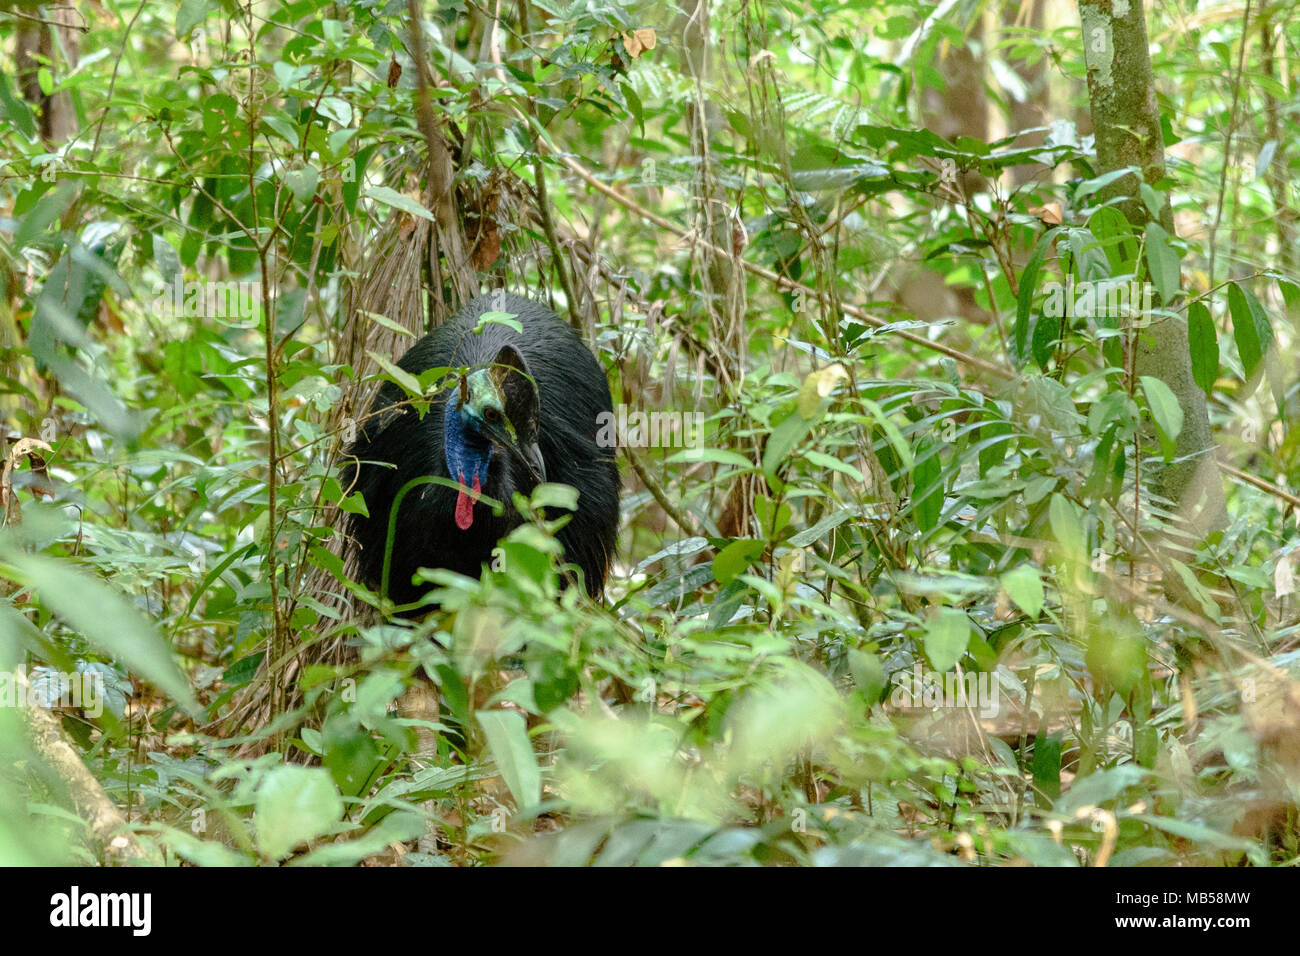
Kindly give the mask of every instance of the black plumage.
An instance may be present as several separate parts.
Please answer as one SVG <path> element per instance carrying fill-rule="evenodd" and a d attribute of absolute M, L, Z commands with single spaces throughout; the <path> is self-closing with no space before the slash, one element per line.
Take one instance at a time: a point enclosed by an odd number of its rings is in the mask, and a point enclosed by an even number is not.
<path fill-rule="evenodd" d="M 370 517 L 348 514 L 348 530 L 357 553 L 360 580 L 374 590 L 380 590 L 389 515 L 399 490 L 411 480 L 430 475 L 459 480 L 461 489 L 426 482 L 411 489 L 401 501 L 388 580 L 388 596 L 401 605 L 418 601 L 424 589 L 411 583 L 419 567 L 442 567 L 476 578 L 499 540 L 522 520 L 512 505 L 513 491 L 528 493 L 541 480 L 571 485 L 579 490 L 577 510 L 558 534 L 567 561 L 579 567 L 588 593 L 600 596 L 614 548 L 618 521 L 619 478 L 612 447 L 601 447 L 597 439 L 601 424 L 613 413 L 605 371 L 575 332 L 550 309 L 518 295 L 496 291 L 475 299 L 410 348 L 397 364 L 414 375 L 434 367 L 466 368 L 453 387 L 439 392 L 422 419 L 395 384 L 384 384 L 350 452 L 343 483 L 364 495 Z M 495 321 L 474 332 L 485 312 L 514 313 L 523 333 Z M 505 513 L 496 517 L 477 493 L 505 503 Z"/>

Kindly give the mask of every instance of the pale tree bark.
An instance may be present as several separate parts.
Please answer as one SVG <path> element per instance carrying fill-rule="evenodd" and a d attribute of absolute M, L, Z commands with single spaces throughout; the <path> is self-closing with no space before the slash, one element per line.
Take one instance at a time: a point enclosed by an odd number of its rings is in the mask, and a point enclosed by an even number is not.
<path fill-rule="evenodd" d="M 1079 3 L 1099 174 L 1127 166 L 1142 168 L 1145 183 L 1154 184 L 1165 177 L 1164 157 L 1142 0 L 1088 0 Z M 1183 410 L 1184 422 L 1176 444 L 1175 463 L 1163 466 L 1152 458 L 1154 491 L 1174 502 L 1186 530 L 1199 539 L 1226 522 L 1226 505 L 1209 422 L 1206 396 L 1193 379 L 1186 323 L 1182 317 L 1154 316 L 1150 327 L 1139 336 L 1132 364 L 1135 375 L 1156 377 L 1170 388 Z M 1134 176 L 1125 176 L 1106 189 L 1101 197 L 1124 196 L 1118 208 L 1140 233 L 1150 218 Z M 1166 200 L 1157 221 L 1172 236 L 1174 232 L 1172 209 Z"/>
<path fill-rule="evenodd" d="M 1050 115 L 1050 106 L 1047 61 L 1044 57 L 1033 63 L 1020 60 L 1010 60 L 1007 65 L 1023 80 L 1026 91 L 1024 99 L 1011 99 L 1008 118 L 1013 132 L 1047 125 Z M 1004 7 L 1002 18 L 1004 35 L 1014 27 L 1026 27 L 1032 31 L 1041 32 L 1044 28 L 1044 12 L 1045 0 L 1029 0 L 1029 3 L 1009 4 Z M 1026 163 L 1011 167 L 1013 185 L 1021 187 L 1034 181 L 1041 175 L 1041 165 Z M 1046 136 L 1040 132 L 1017 140 L 1016 146 L 1042 145 Z"/>
<path fill-rule="evenodd" d="M 155 850 L 141 844 L 127 827 L 127 822 L 121 811 L 105 791 L 68 739 L 55 715 L 39 705 L 33 704 L 19 709 L 32 751 L 61 788 L 62 795 L 86 825 L 86 835 L 98 855 L 109 865 L 149 864 L 160 865 L 162 861 Z M 27 700 L 32 700 L 35 694 L 24 673 L 18 670 L 13 675 Z"/>
<path fill-rule="evenodd" d="M 59 146 L 76 133 L 76 119 L 69 93 L 64 91 L 47 96 L 42 92 L 38 79 L 38 68 L 48 63 L 57 77 L 62 72 L 70 74 L 79 60 L 80 35 L 75 28 L 80 21 L 77 14 L 69 7 L 53 7 L 46 12 L 49 22 L 21 21 L 15 32 L 15 62 L 19 89 L 25 99 L 37 108 L 40 135 L 47 146 Z"/>

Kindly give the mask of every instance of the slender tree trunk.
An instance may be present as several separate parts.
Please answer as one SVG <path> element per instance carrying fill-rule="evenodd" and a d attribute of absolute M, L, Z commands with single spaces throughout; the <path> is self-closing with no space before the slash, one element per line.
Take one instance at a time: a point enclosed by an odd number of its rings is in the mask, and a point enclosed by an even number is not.
<path fill-rule="evenodd" d="M 1300 237 L 1296 234 L 1300 215 L 1289 200 L 1292 185 L 1288 174 L 1288 154 L 1295 134 L 1283 132 L 1285 104 L 1266 86 L 1262 90 L 1265 101 L 1265 123 L 1267 137 L 1277 145 L 1273 157 L 1267 168 L 1265 175 L 1274 204 L 1274 224 L 1278 241 L 1278 268 L 1284 272 L 1292 272 L 1296 264 Z M 1273 9 L 1267 6 L 1260 14 L 1261 68 L 1265 76 L 1277 82 L 1278 72 L 1276 50 L 1277 38 L 1273 22 Z"/>
<path fill-rule="evenodd" d="M 1162 141 L 1149 53 L 1144 8 L 1141 0 L 1088 0 L 1079 4 L 1082 24 L 1092 118 L 1101 173 L 1131 165 L 1141 168 L 1146 184 L 1153 184 L 1165 177 Z M 1193 380 L 1186 323 L 1181 317 L 1156 316 L 1139 337 L 1133 362 L 1136 375 L 1156 377 L 1170 387 L 1184 413 L 1184 423 L 1177 440 L 1176 463 L 1153 469 L 1155 491 L 1174 502 L 1186 529 L 1199 538 L 1226 522 L 1226 506 L 1209 423 L 1206 396 Z M 1125 176 L 1103 192 L 1103 197 L 1123 196 L 1119 208 L 1139 233 L 1150 219 L 1134 176 Z M 1169 234 L 1174 234 L 1172 210 L 1167 201 L 1160 210 L 1159 223 Z"/>
<path fill-rule="evenodd" d="M 76 13 L 70 8 L 54 7 L 45 12 L 51 23 L 21 22 L 15 33 L 15 60 L 19 91 L 36 108 L 42 140 L 49 146 L 60 146 L 76 132 L 76 119 L 69 93 L 64 91 L 47 96 L 42 92 L 38 79 L 38 68 L 48 60 L 56 76 L 63 71 L 70 73 L 76 66 L 79 58 L 80 36 L 73 27 L 78 21 Z"/>
<path fill-rule="evenodd" d="M 1009 105 L 1009 121 L 1013 132 L 1047 125 L 1050 117 L 1050 100 L 1046 58 L 1033 63 L 1021 60 L 1013 60 L 1007 63 L 1024 82 L 1028 95 L 1022 100 L 1013 99 Z M 1009 4 L 1004 7 L 1002 21 L 1005 35 L 1013 27 L 1022 26 L 1039 33 L 1044 29 L 1044 0 L 1030 0 L 1029 4 Z M 1041 172 L 1037 164 L 1024 163 L 1011 168 L 1013 185 L 1020 187 L 1032 182 Z M 1046 136 L 1040 132 L 1018 140 L 1015 146 L 1042 145 Z"/>

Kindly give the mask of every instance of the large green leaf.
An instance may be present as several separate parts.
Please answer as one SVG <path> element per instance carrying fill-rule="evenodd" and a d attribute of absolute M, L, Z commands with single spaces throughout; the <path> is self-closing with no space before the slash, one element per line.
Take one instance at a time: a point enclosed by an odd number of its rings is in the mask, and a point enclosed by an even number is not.
<path fill-rule="evenodd" d="M 485 734 L 488 747 L 507 786 L 514 797 L 519 810 L 524 810 L 537 806 L 541 800 L 541 775 L 534 752 L 528 737 L 524 719 L 518 712 L 505 710 L 476 711 L 476 717 Z"/>
<path fill-rule="evenodd" d="M 327 833 L 340 822 L 344 811 L 343 801 L 328 772 L 324 768 L 282 765 L 268 771 L 257 792 L 254 815 L 258 845 L 264 855 L 271 859 L 281 859 L 300 843 L 308 842 Z"/>
<path fill-rule="evenodd" d="M 1199 301 L 1191 304 L 1188 310 L 1188 326 L 1189 346 L 1194 380 L 1199 387 L 1207 393 L 1211 392 L 1218 377 L 1220 357 L 1216 328 L 1208 308 Z"/>
<path fill-rule="evenodd" d="M 1019 279 L 1016 320 L 1013 333 L 1013 349 L 1017 360 L 1022 363 L 1028 357 L 1030 312 L 1042 263 L 1056 236 L 1060 232 L 1060 227 L 1054 227 L 1044 234 L 1035 247 Z"/>
<path fill-rule="evenodd" d="M 778 476 L 778 472 L 790 454 L 812 427 L 813 423 L 795 410 L 773 428 L 769 436 L 764 452 L 762 465 L 764 473 L 770 486 L 779 490 L 783 485 Z"/>
<path fill-rule="evenodd" d="M 1175 451 L 1177 438 L 1183 426 L 1184 414 L 1173 392 L 1165 382 L 1153 376 L 1142 376 L 1141 381 L 1154 422 L 1155 421 L 1166 460 L 1171 459 Z"/>
<path fill-rule="evenodd" d="M 71 568 L 67 563 L 41 555 L 10 552 L 6 549 L 5 558 L 13 569 L 16 579 L 36 589 L 43 603 L 63 619 L 78 634 L 141 677 L 153 683 L 191 713 L 198 713 L 199 705 L 165 642 L 147 619 L 122 596 L 98 579 Z"/>
<path fill-rule="evenodd" d="M 1001 575 L 1001 583 L 1011 600 L 1032 619 L 1036 619 L 1044 606 L 1044 589 L 1038 572 L 1032 565 L 1024 564 Z"/>
<path fill-rule="evenodd" d="M 1229 312 L 1233 323 L 1234 338 L 1246 378 L 1250 379 L 1258 368 L 1273 337 L 1272 327 L 1266 312 L 1254 294 L 1234 282 L 1228 289 Z"/>
<path fill-rule="evenodd" d="M 1053 534 L 1070 560 L 1083 561 L 1086 555 L 1086 535 L 1082 516 L 1078 507 L 1060 492 L 1053 494 L 1049 504 L 1049 521 Z"/>
<path fill-rule="evenodd" d="M 951 669 L 967 651 L 970 639 L 970 622 L 965 612 L 954 608 L 942 607 L 925 622 L 924 647 L 926 655 L 935 670 L 942 673 Z"/>
<path fill-rule="evenodd" d="M 398 192 L 388 187 L 378 186 L 371 186 L 365 194 L 372 199 L 418 217 L 433 221 L 433 216 L 426 208 L 417 201 Z"/>
<path fill-rule="evenodd" d="M 1157 223 L 1153 221 L 1146 225 L 1146 257 L 1150 276 L 1162 301 L 1167 304 L 1176 297 L 1181 282 L 1180 263 L 1180 253 L 1171 246 L 1169 234 Z"/>
<path fill-rule="evenodd" d="M 764 542 L 751 539 L 740 539 L 730 543 L 717 554 L 713 561 L 713 571 L 715 580 L 720 584 L 725 585 L 731 583 L 736 577 L 745 572 L 750 564 L 761 556 L 765 547 Z"/>

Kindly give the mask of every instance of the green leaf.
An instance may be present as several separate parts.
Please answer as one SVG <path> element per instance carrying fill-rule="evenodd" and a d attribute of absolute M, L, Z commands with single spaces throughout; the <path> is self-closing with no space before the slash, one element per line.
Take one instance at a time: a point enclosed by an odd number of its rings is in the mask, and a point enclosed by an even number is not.
<path fill-rule="evenodd" d="M 182 0 L 176 17 L 175 32 L 177 39 L 185 38 L 195 26 L 204 21 L 210 8 L 210 0 Z"/>
<path fill-rule="evenodd" d="M 861 472 L 856 468 L 829 455 L 815 451 L 809 451 L 805 453 L 805 457 L 810 463 L 829 470 L 840 472 L 854 481 L 861 483 L 865 481 Z"/>
<path fill-rule="evenodd" d="M 139 676 L 153 683 L 192 714 L 200 709 L 187 681 L 172 657 L 170 649 L 148 620 L 121 595 L 96 578 L 72 569 L 64 562 L 40 555 L 13 552 L 6 548 L 4 558 L 14 566 L 19 580 L 34 587 L 40 594 L 41 602 L 66 622 L 71 629 Z"/>
<path fill-rule="evenodd" d="M 296 199 L 301 202 L 305 202 L 315 195 L 319 177 L 318 171 L 312 165 L 286 172 L 283 177 L 283 181 Z"/>
<path fill-rule="evenodd" d="M 1038 572 L 1032 565 L 1024 564 L 1003 574 L 1000 580 L 1009 597 L 1030 619 L 1037 619 L 1044 605 L 1044 588 Z"/>
<path fill-rule="evenodd" d="M 1112 688 L 1121 695 L 1128 695 L 1147 674 L 1147 653 L 1144 638 L 1132 621 L 1105 620 L 1089 633 L 1085 656 L 1085 665 L 1098 683 Z"/>
<path fill-rule="evenodd" d="M 1109 171 L 1085 181 L 1078 187 L 1075 193 L 1075 200 L 1079 201 L 1103 189 L 1112 183 L 1132 173 L 1139 172 L 1135 166 L 1129 166 Z"/>
<path fill-rule="evenodd" d="M 1145 775 L 1142 768 L 1133 764 L 1124 764 L 1114 767 L 1098 770 L 1085 777 L 1076 779 L 1060 800 L 1056 812 L 1067 815 L 1084 806 L 1102 806 L 1111 801 L 1119 799 L 1125 790 L 1140 783 Z"/>
<path fill-rule="evenodd" d="M 63 215 L 76 197 L 79 187 L 75 182 L 65 181 L 41 196 L 34 207 L 24 217 L 13 236 L 13 246 L 15 250 L 22 248 L 30 243 Z"/>
<path fill-rule="evenodd" d="M 537 806 L 541 800 L 541 775 L 532 746 L 528 738 L 524 719 L 518 712 L 503 710 L 476 711 L 476 717 L 485 734 L 488 747 L 505 782 L 515 799 L 518 809 L 523 810 Z"/>
<path fill-rule="evenodd" d="M 660 550 L 641 560 L 634 570 L 634 574 L 639 574 L 643 572 L 655 563 L 666 557 L 684 557 L 694 554 L 710 546 L 708 539 L 700 536 L 693 536 L 673 542 Z"/>
<path fill-rule="evenodd" d="M 261 784 L 255 800 L 254 817 L 258 847 L 266 857 L 277 860 L 283 858 L 298 844 L 310 841 L 332 830 L 340 821 L 344 812 L 343 800 L 328 772 L 324 768 L 282 765 L 269 770 Z"/>
<path fill-rule="evenodd" d="M 923 532 L 932 530 L 938 525 L 942 510 L 945 490 L 939 453 L 932 443 L 926 442 L 919 451 L 918 457 L 912 471 L 913 481 L 913 509 L 917 525 Z"/>
<path fill-rule="evenodd" d="M 385 357 L 374 352 L 368 350 L 367 355 L 390 377 L 409 394 L 416 396 L 422 395 L 424 391 L 416 377 L 405 371 Z"/>
<path fill-rule="evenodd" d="M 1222 612 L 1210 593 L 1188 566 L 1176 560 L 1170 559 L 1169 564 L 1179 576 L 1187 590 L 1188 594 L 1197 600 L 1205 617 L 1217 624 L 1221 620 Z"/>
<path fill-rule="evenodd" d="M 1083 561 L 1086 556 L 1086 537 L 1083 518 L 1077 506 L 1062 494 L 1058 492 L 1053 494 L 1049 504 L 1049 521 L 1053 534 L 1066 553 L 1067 558 L 1077 561 Z"/>
<path fill-rule="evenodd" d="M 1180 255 L 1170 244 L 1168 233 L 1157 223 L 1153 221 L 1146 225 L 1146 255 L 1149 273 L 1160 297 L 1165 304 L 1171 302 L 1177 294 L 1181 283 L 1180 262 Z"/>
<path fill-rule="evenodd" d="M 418 202 L 388 187 L 372 186 L 367 191 L 367 196 L 376 201 L 395 208 L 407 213 L 433 222 L 434 218 L 428 210 Z"/>
<path fill-rule="evenodd" d="M 481 314 L 474 329 L 474 334 L 481 334 L 489 325 L 502 325 L 519 334 L 523 334 L 523 326 L 515 314 L 502 311 L 490 311 Z"/>
<path fill-rule="evenodd" d="M 904 472 L 913 468 L 913 457 L 911 447 L 899 429 L 878 404 L 870 399 L 864 398 L 860 400 L 864 407 L 881 428 L 890 446 L 898 457 L 900 466 Z"/>
<path fill-rule="evenodd" d="M 991 420 L 980 426 L 978 445 L 977 443 L 980 477 L 987 477 L 989 470 L 1001 464 L 1014 441 L 1014 435 L 1010 423 L 998 420 Z"/>
<path fill-rule="evenodd" d="M 644 111 L 642 101 L 630 83 L 621 83 L 619 87 L 625 98 L 629 112 L 640 128 L 643 138 L 645 134 Z"/>
<path fill-rule="evenodd" d="M 361 185 L 364 181 L 366 171 L 370 158 L 377 149 L 377 145 L 372 145 L 361 148 L 351 160 L 344 158 L 345 172 L 341 185 L 341 190 L 345 207 L 349 214 L 355 212 L 355 207 Z M 351 161 L 351 170 L 345 167 Z"/>
<path fill-rule="evenodd" d="M 1040 270 L 1045 256 L 1056 236 L 1060 231 L 1060 227 L 1052 227 L 1037 243 L 1020 277 L 1013 341 L 1015 356 L 1022 364 L 1028 356 L 1029 334 L 1029 318 Z"/>
<path fill-rule="evenodd" d="M 290 119 L 278 113 L 268 113 L 261 118 L 262 125 L 276 134 L 293 148 L 298 146 L 300 139 L 298 129 Z"/>
<path fill-rule="evenodd" d="M 925 622 L 924 650 L 933 668 L 940 673 L 947 672 L 960 660 L 968 648 L 970 637 L 970 622 L 965 612 L 954 608 L 942 607 Z"/>
<path fill-rule="evenodd" d="M 1141 197 L 1152 220 L 1159 220 L 1166 201 L 1165 194 L 1157 192 L 1154 188 L 1145 183 L 1141 183 L 1139 189 Z"/>
<path fill-rule="evenodd" d="M 1208 394 L 1212 391 L 1214 384 L 1218 377 L 1220 357 L 1217 335 L 1217 331 L 1208 308 L 1199 301 L 1191 304 L 1188 311 L 1188 326 L 1189 344 L 1193 375 L 1196 384 Z"/>
<path fill-rule="evenodd" d="M 692 565 L 679 574 L 667 577 L 636 595 L 637 599 L 646 603 L 653 607 L 670 604 L 691 593 L 715 579 L 713 566 L 711 562 L 707 564 Z"/>
<path fill-rule="evenodd" d="M 398 811 L 385 816 L 374 828 L 357 838 L 325 844 L 289 861 L 288 865 L 297 867 L 320 866 L 353 866 L 366 858 L 383 852 L 394 844 L 414 840 L 425 833 L 426 825 L 423 815 L 414 812 Z"/>
<path fill-rule="evenodd" d="M 730 623 L 742 606 L 746 598 L 750 594 L 750 590 L 743 580 L 733 580 L 731 584 L 719 588 L 710 607 L 707 626 L 709 630 L 716 630 Z"/>
<path fill-rule="evenodd" d="M 1266 142 L 1257 155 L 1255 170 L 1256 177 L 1261 178 L 1271 163 L 1276 151 L 1278 144 L 1277 140 L 1270 140 Z"/>
<path fill-rule="evenodd" d="M 804 547 L 821 539 L 829 532 L 850 518 L 861 513 L 858 508 L 840 508 L 824 517 L 811 527 L 792 536 L 787 543 L 792 547 Z"/>
<path fill-rule="evenodd" d="M 294 64 L 281 60 L 273 63 L 272 69 L 282 91 L 288 92 L 297 87 L 301 81 L 309 77 L 311 73 L 311 67 L 304 64 Z"/>
<path fill-rule="evenodd" d="M 716 555 L 712 563 L 714 579 L 720 584 L 727 585 L 747 570 L 750 564 L 761 556 L 765 547 L 765 542 L 752 539 L 742 539 L 731 542 Z"/>
<path fill-rule="evenodd" d="M 1030 349 L 1032 357 L 1040 369 L 1046 370 L 1055 350 L 1057 343 L 1061 338 L 1063 319 L 1058 316 L 1039 315 L 1034 324 Z"/>
<path fill-rule="evenodd" d="M 771 430 L 764 452 L 763 461 L 763 470 L 770 486 L 778 490 L 783 487 L 783 483 L 776 474 L 790 454 L 812 427 L 812 422 L 802 416 L 798 411 L 794 411 Z"/>
<path fill-rule="evenodd" d="M 1062 735 L 1059 731 L 1046 737 L 1039 735 L 1035 740 L 1032 761 L 1032 769 L 1036 801 L 1040 807 L 1048 808 L 1059 797 L 1061 790 L 1061 778 Z"/>
<path fill-rule="evenodd" d="M 736 452 L 711 447 L 709 448 L 691 448 L 685 449 L 670 456 L 665 460 L 665 464 L 675 464 L 705 462 L 735 466 L 747 470 L 752 470 L 754 466 L 752 461 Z"/>
<path fill-rule="evenodd" d="M 537 485 L 531 496 L 530 503 L 534 508 L 558 508 L 573 511 L 577 509 L 579 497 L 578 489 L 569 485 L 549 482 Z"/>
<path fill-rule="evenodd" d="M 1260 845 L 1257 841 L 1214 829 L 1202 823 L 1151 814 L 1133 814 L 1131 818 L 1168 833 L 1181 839 L 1228 851 L 1252 853 L 1260 853 Z"/>
<path fill-rule="evenodd" d="M 1111 266 L 1110 275 L 1114 276 L 1136 273 L 1137 245 L 1131 224 L 1118 210 L 1110 206 L 1103 206 L 1093 213 L 1088 222 L 1089 231 L 1095 236 L 1104 249 Z"/>
<path fill-rule="evenodd" d="M 381 314 L 361 308 L 360 313 L 364 315 L 376 324 L 387 330 L 407 338 L 414 338 L 413 333 L 409 329 Z"/>
<path fill-rule="evenodd" d="M 341 98 L 332 96 L 326 96 L 321 100 L 319 111 L 322 115 L 336 122 L 340 127 L 347 127 L 351 125 L 352 119 L 352 107 L 347 101 Z M 383 186 L 371 190 L 372 195 Z M 418 208 L 423 209 L 420 205 Z"/>
<path fill-rule="evenodd" d="M 1159 379 L 1152 376 L 1142 376 L 1141 381 L 1154 420 L 1161 439 L 1162 446 L 1166 460 L 1171 460 L 1175 451 L 1176 440 L 1181 431 L 1184 419 L 1183 411 L 1170 387 Z"/>
<path fill-rule="evenodd" d="M 154 261 L 165 284 L 172 285 L 181 273 L 181 265 L 179 257 L 176 251 L 163 235 L 156 233 L 152 236 L 152 246 Z"/>
<path fill-rule="evenodd" d="M 25 102 L 14 96 L 10 88 L 8 78 L 4 73 L 0 73 L 0 115 L 23 135 L 30 139 L 35 138 L 37 131 L 33 115 Z"/>
<path fill-rule="evenodd" d="M 886 685 L 886 677 L 883 665 L 878 655 L 857 649 L 851 648 L 848 654 L 849 669 L 855 685 L 863 694 L 869 704 L 878 703 Z"/>
<path fill-rule="evenodd" d="M 1228 289 L 1229 312 L 1233 323 L 1234 338 L 1246 378 L 1250 379 L 1258 368 L 1273 337 L 1272 329 L 1267 314 L 1254 294 L 1234 282 Z"/>

